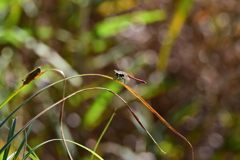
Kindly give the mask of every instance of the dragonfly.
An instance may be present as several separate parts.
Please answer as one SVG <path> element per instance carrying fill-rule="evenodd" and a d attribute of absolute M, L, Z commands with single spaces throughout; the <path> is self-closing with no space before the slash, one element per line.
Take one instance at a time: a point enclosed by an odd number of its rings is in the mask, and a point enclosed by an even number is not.
<path fill-rule="evenodd" d="M 125 84 L 130 81 L 130 78 L 143 83 L 146 83 L 146 81 L 136 78 L 122 71 L 120 71 L 114 70 L 115 74 L 116 74 L 117 78 L 118 79 L 122 80 L 124 84 Z"/>

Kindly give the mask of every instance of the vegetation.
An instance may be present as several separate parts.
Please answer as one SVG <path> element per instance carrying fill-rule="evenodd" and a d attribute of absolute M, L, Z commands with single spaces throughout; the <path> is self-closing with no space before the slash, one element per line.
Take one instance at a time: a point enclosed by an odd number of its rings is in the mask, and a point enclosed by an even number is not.
<path fill-rule="evenodd" d="M 228 1 L 206 1 L 180 0 L 176 2 L 167 0 L 140 1 L 134 0 L 94 0 L 90 1 L 76 0 L 45 0 L 0 0 L 0 7 L 0 118 L 0 159 L 23 159 L 29 156 L 33 159 L 55 159 L 59 160 L 68 158 L 86 160 L 100 159 L 113 160 L 123 159 L 154 160 L 158 159 L 167 160 L 184 160 L 192 158 L 191 144 L 195 154 L 194 160 L 235 160 L 240 159 L 239 98 L 240 93 L 239 78 L 240 44 L 239 37 L 238 8 L 239 2 L 234 0 Z M 125 85 L 116 79 L 114 70 L 121 70 L 148 83 L 145 84 L 132 80 Z"/>

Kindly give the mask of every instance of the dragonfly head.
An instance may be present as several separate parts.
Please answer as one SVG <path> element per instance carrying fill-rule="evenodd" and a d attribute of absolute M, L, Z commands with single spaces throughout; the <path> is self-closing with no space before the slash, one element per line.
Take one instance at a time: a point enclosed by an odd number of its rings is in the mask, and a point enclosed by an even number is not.
<path fill-rule="evenodd" d="M 114 70 L 117 77 L 120 78 L 124 78 L 125 77 L 125 73 L 124 73 L 120 71 Z"/>
<path fill-rule="evenodd" d="M 125 72 L 114 70 L 115 73 L 117 77 L 117 79 L 120 79 L 124 81 L 122 82 L 126 84 L 130 79 Z"/>

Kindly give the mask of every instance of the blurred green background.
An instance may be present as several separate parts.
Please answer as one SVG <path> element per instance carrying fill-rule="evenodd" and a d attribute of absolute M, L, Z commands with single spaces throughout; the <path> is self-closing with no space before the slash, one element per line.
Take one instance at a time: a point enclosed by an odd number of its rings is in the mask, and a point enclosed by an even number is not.
<path fill-rule="evenodd" d="M 178 131 L 190 141 L 194 148 L 196 160 L 240 160 L 240 84 L 240 25 L 239 8 L 240 2 L 235 0 L 222 1 L 210 0 L 180 0 L 176 1 L 168 0 L 90 0 L 0 0 L 0 102 L 21 86 L 21 80 L 33 69 L 39 66 L 44 70 L 50 68 L 56 68 L 61 70 L 68 76 L 89 73 L 99 73 L 115 77 L 113 69 L 122 70 L 138 78 L 145 80 L 148 84 L 142 84 L 132 80 L 127 84 L 139 94 Z M 191 150 L 187 143 L 181 139 L 165 126 L 143 105 L 130 93 L 115 82 L 99 77 L 82 77 L 67 82 L 66 96 L 79 89 L 96 86 L 109 88 L 124 98 L 143 122 L 146 127 L 167 154 L 161 153 L 156 146 L 141 128 L 123 103 L 111 94 L 104 91 L 88 91 L 78 94 L 66 101 L 64 118 L 66 137 L 93 149 L 97 140 L 115 109 L 118 108 L 116 115 L 102 140 L 97 152 L 101 156 L 107 160 L 186 160 L 191 158 Z M 62 98 L 62 84 L 58 84 L 39 95 L 26 105 L 11 118 L 19 117 L 17 126 L 20 128 L 41 111 Z M 29 145 L 33 147 L 40 143 L 53 138 L 59 138 L 59 113 L 60 105 L 40 117 L 36 122 L 28 140 Z M 0 121 L 4 120 L 14 109 L 35 92 L 47 85 L 62 78 L 57 72 L 47 72 L 24 89 L 0 111 Z M 40 159 L 55 160 L 67 159 L 67 155 L 61 142 L 50 142 L 36 151 Z M 90 153 L 73 145 L 69 145 L 73 158 L 82 160 L 89 159 Z M 8 130 L 1 128 L 0 135 L 0 147 L 6 140 Z M 12 147 L 17 147 L 19 142 L 15 140 Z"/>

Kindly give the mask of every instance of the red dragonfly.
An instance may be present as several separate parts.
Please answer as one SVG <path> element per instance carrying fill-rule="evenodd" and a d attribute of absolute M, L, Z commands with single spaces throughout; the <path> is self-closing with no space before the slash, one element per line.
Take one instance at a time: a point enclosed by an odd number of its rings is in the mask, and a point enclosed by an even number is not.
<path fill-rule="evenodd" d="M 117 79 L 119 79 L 123 80 L 124 85 L 125 84 L 130 81 L 130 78 L 143 83 L 146 83 L 144 80 L 138 79 L 130 75 L 129 75 L 126 73 L 122 71 L 120 71 L 114 70 L 115 73 L 117 77 Z"/>

